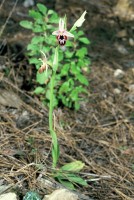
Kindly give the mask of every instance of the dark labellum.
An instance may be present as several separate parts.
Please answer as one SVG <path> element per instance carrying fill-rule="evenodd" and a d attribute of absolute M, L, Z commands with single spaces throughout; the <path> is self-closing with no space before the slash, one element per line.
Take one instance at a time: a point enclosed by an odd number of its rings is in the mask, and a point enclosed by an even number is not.
<path fill-rule="evenodd" d="M 57 39 L 59 43 L 59 45 L 64 46 L 66 44 L 67 36 L 63 35 L 59 35 L 58 34 Z"/>

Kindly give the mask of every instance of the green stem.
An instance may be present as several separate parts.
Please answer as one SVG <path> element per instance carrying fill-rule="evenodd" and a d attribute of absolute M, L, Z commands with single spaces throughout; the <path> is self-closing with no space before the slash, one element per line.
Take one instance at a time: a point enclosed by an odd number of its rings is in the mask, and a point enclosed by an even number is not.
<path fill-rule="evenodd" d="M 54 87 L 55 75 L 56 75 L 54 71 L 51 78 L 50 87 L 50 96 L 49 111 L 49 127 L 50 133 L 52 136 L 53 126 L 53 106 L 54 92 Z"/>
<path fill-rule="evenodd" d="M 53 129 L 53 117 L 54 101 L 54 86 L 55 82 L 56 72 L 58 65 L 58 48 L 55 49 L 55 53 L 54 60 L 52 70 L 52 75 L 50 83 L 50 97 L 49 112 L 49 128 L 52 139 L 52 153 L 53 165 L 54 169 L 56 167 L 59 156 L 59 146 L 57 136 L 54 130 Z"/>

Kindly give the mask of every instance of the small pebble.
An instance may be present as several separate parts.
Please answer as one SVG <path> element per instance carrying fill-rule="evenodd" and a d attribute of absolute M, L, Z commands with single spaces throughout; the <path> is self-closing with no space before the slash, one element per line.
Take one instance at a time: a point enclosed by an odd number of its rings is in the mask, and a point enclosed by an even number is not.
<path fill-rule="evenodd" d="M 130 38 L 129 39 L 129 45 L 133 47 L 134 45 L 134 39 Z"/>
<path fill-rule="evenodd" d="M 115 94 L 120 94 L 121 92 L 121 90 L 117 88 L 115 88 L 114 91 Z"/>
<path fill-rule="evenodd" d="M 64 200 L 62 199 L 67 200 L 78 200 L 78 196 L 75 194 L 65 189 L 57 189 L 59 190 L 55 190 L 52 194 L 48 195 L 45 196 L 43 200 Z"/>
<path fill-rule="evenodd" d="M 11 192 L 4 194 L 0 195 L 0 200 L 17 200 L 17 197 L 15 193 L 12 193 Z"/>
<path fill-rule="evenodd" d="M 122 45 L 117 44 L 115 45 L 119 53 L 124 54 L 122 55 L 127 55 L 128 53 L 127 49 Z"/>
<path fill-rule="evenodd" d="M 31 6 L 34 6 L 34 1 L 32 0 L 25 0 L 23 4 L 23 6 L 27 8 Z"/>
<path fill-rule="evenodd" d="M 130 91 L 134 91 L 134 84 L 130 84 L 132 85 L 129 85 L 129 89 Z"/>
<path fill-rule="evenodd" d="M 123 70 L 119 69 L 116 69 L 114 72 L 114 77 L 118 79 L 119 79 L 123 78 L 125 74 Z"/>

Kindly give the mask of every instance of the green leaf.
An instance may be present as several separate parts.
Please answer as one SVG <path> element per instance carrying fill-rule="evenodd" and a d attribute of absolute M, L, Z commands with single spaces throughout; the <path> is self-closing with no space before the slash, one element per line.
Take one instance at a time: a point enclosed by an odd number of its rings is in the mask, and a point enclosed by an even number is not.
<path fill-rule="evenodd" d="M 40 196 L 35 192 L 30 191 L 28 192 L 27 192 L 25 196 L 24 195 L 23 200 L 41 200 Z"/>
<path fill-rule="evenodd" d="M 83 57 L 88 53 L 87 48 L 83 47 L 76 52 L 76 56 L 77 56 L 81 58 L 85 58 Z"/>
<path fill-rule="evenodd" d="M 37 6 L 40 12 L 44 15 L 46 14 L 47 10 L 46 6 L 42 5 L 44 4 L 38 3 Z"/>
<path fill-rule="evenodd" d="M 80 36 L 84 35 L 84 32 L 83 31 L 79 31 L 78 30 L 77 35 Z"/>
<path fill-rule="evenodd" d="M 35 50 L 33 51 L 37 50 L 38 50 L 38 49 L 37 45 L 31 43 L 27 46 L 27 50 Z"/>
<path fill-rule="evenodd" d="M 68 81 L 67 81 L 63 83 L 60 88 L 59 91 L 60 94 L 65 93 L 67 93 L 67 91 L 70 91 L 70 85 Z"/>
<path fill-rule="evenodd" d="M 44 93 L 45 89 L 44 87 L 38 86 L 40 87 L 36 87 L 36 89 L 34 91 L 35 94 L 40 94 Z"/>
<path fill-rule="evenodd" d="M 63 180 L 58 178 L 59 182 L 64 186 L 69 189 L 74 190 L 75 190 L 75 188 L 73 184 L 71 182 Z"/>
<path fill-rule="evenodd" d="M 88 185 L 86 181 L 84 179 L 77 175 L 70 173 L 64 173 L 64 174 L 59 171 L 57 175 L 56 173 L 55 179 L 56 177 L 60 182 L 68 180 L 67 181 L 68 183 L 68 181 L 73 184 L 78 184 L 83 186 L 87 186 Z"/>
<path fill-rule="evenodd" d="M 88 38 L 84 37 L 80 38 L 79 37 L 79 41 L 85 44 L 90 44 L 90 40 L 89 42 Z"/>
<path fill-rule="evenodd" d="M 50 51 L 50 47 L 48 46 L 43 46 L 42 49 L 42 51 L 46 53 Z"/>
<path fill-rule="evenodd" d="M 77 63 L 77 65 L 81 68 L 83 68 L 88 67 L 89 69 L 89 66 L 91 63 L 89 59 L 90 58 L 86 58 L 82 59 L 79 59 Z"/>
<path fill-rule="evenodd" d="M 75 100 L 74 106 L 76 111 L 80 109 L 80 103 L 76 101 Z"/>
<path fill-rule="evenodd" d="M 55 29 L 53 25 L 54 24 L 47 24 L 46 26 L 46 30 L 51 32 L 52 33 Z"/>
<path fill-rule="evenodd" d="M 75 35 L 75 41 L 78 41 L 80 37 L 80 36 L 84 36 L 84 32 L 80 30 L 81 31 L 76 32 L 78 31 L 74 31 L 71 33 Z M 78 46 L 78 43 L 77 44 Z"/>
<path fill-rule="evenodd" d="M 76 87 L 74 90 L 73 89 L 70 95 L 70 96 L 73 101 L 77 101 L 79 98 L 78 97 L 79 91 L 77 89 Z"/>
<path fill-rule="evenodd" d="M 77 76 L 78 73 L 79 75 L 80 71 L 80 70 L 77 66 L 75 62 L 71 62 L 71 72 Z"/>
<path fill-rule="evenodd" d="M 80 83 L 84 84 L 84 85 L 88 86 L 88 84 L 89 84 L 87 79 L 84 75 L 80 74 L 77 74 L 76 79 L 78 79 Z"/>
<path fill-rule="evenodd" d="M 76 161 L 66 164 L 60 168 L 61 170 L 75 172 L 79 172 L 82 168 L 83 170 L 83 168 L 85 164 L 80 161 Z"/>
<path fill-rule="evenodd" d="M 80 102 L 79 104 L 80 100 L 84 100 L 78 96 L 80 96 L 80 94 L 84 93 L 88 94 L 88 91 L 84 88 L 81 86 L 77 86 L 79 87 L 75 87 L 75 89 L 73 89 L 70 95 L 71 100 L 73 101 L 75 110 L 78 110 L 80 107 Z"/>
<path fill-rule="evenodd" d="M 38 19 L 42 20 L 43 18 L 42 14 L 34 10 L 30 10 L 29 12 L 29 16 L 30 16 L 37 20 Z"/>
<path fill-rule="evenodd" d="M 29 50 L 28 55 L 30 56 L 35 57 L 35 55 L 37 55 L 39 51 L 39 47 L 36 45 L 31 43 L 31 45 L 30 43 L 27 47 L 28 52 Z"/>
<path fill-rule="evenodd" d="M 72 58 L 74 53 L 74 52 L 67 51 L 65 52 L 66 58 Z"/>
<path fill-rule="evenodd" d="M 41 61 L 38 59 L 34 57 L 32 58 L 30 58 L 29 61 L 30 64 L 41 64 Z"/>
<path fill-rule="evenodd" d="M 50 99 L 50 90 L 48 89 L 46 93 L 46 97 L 49 101 Z"/>
<path fill-rule="evenodd" d="M 42 85 L 43 83 L 45 86 L 45 81 L 46 81 L 48 77 L 48 72 L 47 74 L 45 70 L 44 72 L 40 74 L 41 73 L 37 73 L 36 80 L 36 81 Z"/>
<path fill-rule="evenodd" d="M 41 36 L 36 36 L 34 37 L 33 37 L 31 42 L 33 43 L 31 44 L 35 44 L 42 43 L 45 39 L 45 37 Z"/>
<path fill-rule="evenodd" d="M 69 40 L 67 40 L 66 43 L 66 47 L 73 47 L 73 42 Z"/>
<path fill-rule="evenodd" d="M 50 133 L 52 137 L 52 145 L 53 143 L 52 150 L 53 163 L 53 167 L 56 167 L 59 156 L 59 146 L 57 136 L 55 132 L 56 131 L 50 130 Z"/>
<path fill-rule="evenodd" d="M 46 44 L 47 42 L 47 46 L 49 46 L 49 47 L 56 44 L 56 40 L 54 36 L 52 35 L 47 36 L 45 39 Z M 55 51 L 55 48 L 54 49 Z"/>
<path fill-rule="evenodd" d="M 49 11 L 48 9 L 48 15 L 50 15 L 56 12 L 54 12 L 54 11 L 50 9 Z"/>
<path fill-rule="evenodd" d="M 70 182 L 79 184 L 85 186 L 87 186 L 88 185 L 86 181 L 79 176 L 77 176 L 74 174 L 67 174 L 67 177 Z"/>
<path fill-rule="evenodd" d="M 58 23 L 59 19 L 57 13 L 54 12 L 51 16 L 50 18 L 49 16 L 49 23 Z"/>
<path fill-rule="evenodd" d="M 58 101 L 56 97 L 55 96 L 54 94 L 53 96 L 53 107 L 56 107 L 58 103 Z M 46 92 L 46 99 L 49 100 L 50 100 L 50 92 L 49 88 Z"/>
<path fill-rule="evenodd" d="M 24 20 L 20 22 L 20 25 L 25 28 L 30 29 L 34 28 L 33 27 L 33 23 L 29 21 L 25 20 Z"/>
<path fill-rule="evenodd" d="M 79 95 L 81 93 L 87 93 L 87 90 L 81 86 L 77 86 L 79 87 L 75 87 L 72 91 L 70 95 L 70 97 L 74 102 L 78 102 L 80 100 Z M 76 105 L 77 107 L 77 104 Z M 78 104 L 78 106 L 79 106 L 79 105 Z"/>
<path fill-rule="evenodd" d="M 33 30 L 32 28 L 33 32 L 38 33 L 43 33 L 44 30 L 42 26 L 36 24 L 33 28 Z"/>
<path fill-rule="evenodd" d="M 70 64 L 66 63 L 68 64 L 64 64 L 63 67 L 62 67 L 60 72 L 61 76 L 64 76 L 68 74 L 69 72 L 68 71 L 70 67 Z"/>

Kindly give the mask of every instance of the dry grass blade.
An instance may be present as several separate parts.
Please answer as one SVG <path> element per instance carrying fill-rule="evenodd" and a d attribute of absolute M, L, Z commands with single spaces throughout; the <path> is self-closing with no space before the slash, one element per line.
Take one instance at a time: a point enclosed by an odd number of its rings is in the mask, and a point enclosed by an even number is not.
<path fill-rule="evenodd" d="M 7 18 L 5 23 L 1 29 L 0 34 L 0 38 L 1 36 L 2 35 L 5 28 L 12 14 L 13 13 L 18 2 L 18 0 L 16 0 L 11 11 L 10 12 L 8 16 L 8 18 Z M 5 1 L 3 1 L 0 8 L 1 8 L 4 2 Z"/>

